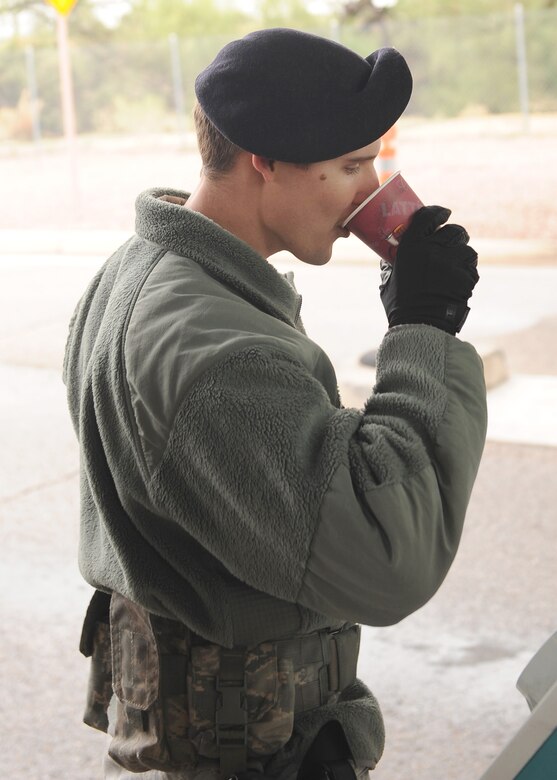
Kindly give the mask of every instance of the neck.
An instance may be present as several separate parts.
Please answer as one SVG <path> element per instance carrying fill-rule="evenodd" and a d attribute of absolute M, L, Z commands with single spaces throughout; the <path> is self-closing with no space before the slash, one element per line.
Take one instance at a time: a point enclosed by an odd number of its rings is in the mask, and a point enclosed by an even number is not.
<path fill-rule="evenodd" d="M 260 217 L 259 203 L 260 199 L 260 187 L 259 178 L 248 160 L 242 154 L 232 170 L 217 179 L 210 179 L 202 174 L 198 185 L 187 201 L 186 207 L 207 217 L 246 243 L 265 258 L 278 250 L 272 246 Z"/>

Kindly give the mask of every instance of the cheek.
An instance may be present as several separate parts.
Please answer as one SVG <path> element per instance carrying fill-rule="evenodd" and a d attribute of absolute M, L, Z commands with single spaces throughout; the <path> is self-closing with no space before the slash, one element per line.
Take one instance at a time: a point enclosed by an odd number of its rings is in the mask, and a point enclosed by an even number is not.
<path fill-rule="evenodd" d="M 294 189 L 288 192 L 284 192 L 267 204 L 266 223 L 277 235 L 292 235 L 303 233 L 312 222 L 312 201 L 309 196 L 299 189 Z M 312 200 L 315 201 L 315 193 Z"/>
<path fill-rule="evenodd" d="M 356 182 L 348 177 L 326 182 L 327 187 L 323 187 L 321 201 L 323 206 L 323 210 L 329 213 L 335 213 L 338 217 L 338 213 L 343 213 L 346 209 L 353 201 L 356 195 L 358 188 Z"/>

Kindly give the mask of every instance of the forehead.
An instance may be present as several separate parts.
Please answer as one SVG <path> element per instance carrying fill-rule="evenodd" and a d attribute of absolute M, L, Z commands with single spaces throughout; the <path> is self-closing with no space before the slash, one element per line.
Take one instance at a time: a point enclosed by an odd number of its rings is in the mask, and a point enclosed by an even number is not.
<path fill-rule="evenodd" d="M 378 155 L 381 145 L 381 138 L 372 143 L 343 155 L 336 159 L 346 162 L 361 162 L 373 159 Z"/>

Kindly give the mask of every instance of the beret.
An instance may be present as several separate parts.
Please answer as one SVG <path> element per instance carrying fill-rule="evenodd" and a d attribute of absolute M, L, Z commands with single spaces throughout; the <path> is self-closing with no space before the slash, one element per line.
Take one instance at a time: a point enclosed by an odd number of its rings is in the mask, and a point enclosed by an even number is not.
<path fill-rule="evenodd" d="M 287 28 L 273 28 L 254 32 L 227 44 L 198 76 L 195 82 L 197 100 L 208 118 L 227 139 L 246 151 L 285 162 L 308 163 L 332 159 L 365 146 L 381 137 L 398 119 L 408 104 L 412 90 L 412 76 L 403 55 L 391 47 L 382 48 L 363 58 L 343 45 L 319 36 Z"/>

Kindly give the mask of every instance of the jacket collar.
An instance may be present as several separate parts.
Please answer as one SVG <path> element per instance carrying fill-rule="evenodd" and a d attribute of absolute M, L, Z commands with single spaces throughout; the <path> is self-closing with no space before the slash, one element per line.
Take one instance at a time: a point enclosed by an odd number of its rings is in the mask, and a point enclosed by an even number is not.
<path fill-rule="evenodd" d="M 205 269 L 210 275 L 236 290 L 246 299 L 263 311 L 295 327 L 300 308 L 301 299 L 291 283 L 258 253 L 247 244 L 206 217 L 183 207 L 190 194 L 182 191 L 169 189 L 150 189 L 140 194 L 136 201 L 136 232 L 141 238 L 159 245 L 179 255 L 191 258 Z"/>

